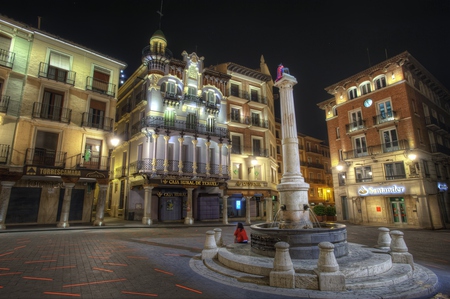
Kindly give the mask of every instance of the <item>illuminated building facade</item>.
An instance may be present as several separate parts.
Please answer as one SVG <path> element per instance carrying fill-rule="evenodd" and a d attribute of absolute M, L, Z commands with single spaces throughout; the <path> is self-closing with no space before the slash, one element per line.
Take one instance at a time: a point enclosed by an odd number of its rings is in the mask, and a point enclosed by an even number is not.
<path fill-rule="evenodd" d="M 88 223 L 93 221 L 97 225 L 102 225 L 102 213 L 94 214 L 94 206 L 101 206 L 106 199 L 109 177 L 109 142 L 112 136 L 116 103 L 117 85 L 120 70 L 126 67 L 124 63 L 63 39 L 4 17 L 0 17 L 0 178 L 1 182 L 0 205 L 0 223 L 1 229 L 10 224 L 56 224 L 60 227 L 67 227 L 71 223 Z"/>
<path fill-rule="evenodd" d="M 327 123 L 338 220 L 347 220 L 353 223 L 385 225 L 399 225 L 435 229 L 444 228 L 449 222 L 450 207 L 448 194 L 450 154 L 450 93 L 413 57 L 407 51 L 330 86 L 325 89 L 334 97 L 317 105 L 325 112 Z"/>

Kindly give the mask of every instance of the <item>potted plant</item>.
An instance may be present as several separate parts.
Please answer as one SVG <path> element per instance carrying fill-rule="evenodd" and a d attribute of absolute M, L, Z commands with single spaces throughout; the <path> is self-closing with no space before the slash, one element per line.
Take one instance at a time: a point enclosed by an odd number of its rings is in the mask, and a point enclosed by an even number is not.
<path fill-rule="evenodd" d="M 325 212 L 326 208 L 324 205 L 317 205 L 313 207 L 313 211 L 316 216 L 318 221 L 320 222 L 324 221 Z"/>
<path fill-rule="evenodd" d="M 327 221 L 336 221 L 336 210 L 335 206 L 327 206 L 325 212 L 327 217 Z"/>

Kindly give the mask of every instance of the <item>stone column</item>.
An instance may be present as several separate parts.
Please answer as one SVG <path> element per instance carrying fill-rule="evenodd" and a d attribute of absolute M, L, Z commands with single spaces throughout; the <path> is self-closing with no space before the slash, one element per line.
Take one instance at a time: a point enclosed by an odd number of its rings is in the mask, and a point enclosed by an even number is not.
<path fill-rule="evenodd" d="M 196 139 L 192 140 L 193 146 L 193 174 L 195 178 L 197 174 L 197 161 L 196 152 L 196 148 L 198 141 L 199 140 Z"/>
<path fill-rule="evenodd" d="M 222 166 L 223 168 L 222 161 L 222 154 L 223 146 L 222 142 L 220 143 L 219 144 L 219 168 L 218 166 L 219 170 L 218 169 L 219 173 L 219 178 L 222 178 L 223 177 L 223 173 Z"/>
<path fill-rule="evenodd" d="M 251 196 L 247 196 L 246 199 L 246 224 L 250 225 L 251 223 L 251 205 L 250 201 L 252 197 Z"/>
<path fill-rule="evenodd" d="M 154 186 L 148 184 L 144 184 L 144 193 L 145 191 L 144 198 L 144 215 L 142 219 L 142 224 L 149 225 L 151 225 L 153 223 L 151 217 L 152 196 L 152 191 L 154 187 Z"/>
<path fill-rule="evenodd" d="M 268 199 L 266 196 L 265 200 L 266 208 L 266 223 L 272 223 L 273 221 L 273 213 L 272 198 L 268 197 Z"/>
<path fill-rule="evenodd" d="M 289 288 L 295 288 L 295 272 L 291 258 L 289 254 L 289 244 L 285 242 L 277 242 L 275 245 L 276 250 L 274 259 L 273 264 L 273 268 L 270 272 L 269 277 L 269 282 L 270 286 L 274 287 Z"/>
<path fill-rule="evenodd" d="M 223 224 L 228 224 L 228 218 L 227 205 L 227 201 L 229 196 L 228 195 L 224 195 L 222 198 L 223 202 Z"/>
<path fill-rule="evenodd" d="M 152 136 L 154 140 L 153 147 L 152 167 L 152 173 L 155 174 L 156 172 L 156 162 L 157 146 L 157 142 L 159 135 L 157 134 L 153 134 Z"/>
<path fill-rule="evenodd" d="M 185 138 L 181 137 L 179 139 L 178 137 L 179 145 L 179 153 L 178 170 L 178 174 L 181 176 L 183 173 L 183 163 L 182 159 L 183 145 L 184 139 Z"/>
<path fill-rule="evenodd" d="M 70 226 L 68 221 L 69 221 L 70 206 L 72 190 L 75 185 L 75 183 L 64 183 L 65 189 L 65 193 L 62 205 L 62 208 L 59 222 L 56 227 L 65 228 L 66 228 Z"/>
<path fill-rule="evenodd" d="M 1 181 L 2 189 L 1 188 L 0 199 L 0 229 L 6 229 L 5 221 L 9 203 L 12 188 L 15 183 L 14 181 Z"/>
<path fill-rule="evenodd" d="M 169 167 L 168 158 L 168 143 L 170 139 L 170 136 L 164 136 L 165 144 L 164 162 L 163 167 L 164 165 L 164 174 L 167 175 L 168 173 L 168 165 Z"/>
<path fill-rule="evenodd" d="M 210 146 L 211 142 L 209 140 L 205 143 L 206 147 L 206 177 L 209 177 L 210 175 L 210 171 L 211 167 L 210 162 L 211 158 L 210 157 Z"/>
<path fill-rule="evenodd" d="M 230 144 L 228 145 L 227 146 L 228 149 L 227 154 L 228 154 L 227 159 L 227 173 L 228 177 L 231 177 L 231 155 L 232 145 Z"/>
<path fill-rule="evenodd" d="M 97 180 L 99 184 L 99 193 L 96 210 L 96 218 L 94 222 L 94 226 L 103 226 L 105 225 L 104 220 L 105 206 L 107 194 L 108 184 L 107 179 L 105 180 Z"/>
<path fill-rule="evenodd" d="M 330 242 L 320 242 L 318 245 L 320 251 L 319 253 L 319 257 L 317 261 L 317 269 L 314 270 L 318 276 L 319 288 L 320 291 L 346 291 L 345 282 L 345 275 L 339 270 L 339 266 L 335 257 L 334 252 L 334 245 Z"/>
<path fill-rule="evenodd" d="M 195 188 L 190 187 L 186 187 L 184 188 L 188 191 L 187 206 L 187 213 L 185 219 L 184 224 L 191 225 L 194 223 L 193 215 L 192 210 L 192 192 Z"/>
<path fill-rule="evenodd" d="M 281 182 L 277 187 L 280 195 L 280 219 L 279 228 L 284 229 L 297 229 L 311 223 L 309 219 L 309 212 L 304 209 L 304 205 L 308 204 L 308 196 L 309 184 L 305 183 L 300 170 L 300 164 L 294 103 L 293 92 L 293 87 L 297 82 L 295 77 L 285 73 L 274 85 L 279 88 L 280 92 L 281 125 L 282 133 L 283 171 Z"/>

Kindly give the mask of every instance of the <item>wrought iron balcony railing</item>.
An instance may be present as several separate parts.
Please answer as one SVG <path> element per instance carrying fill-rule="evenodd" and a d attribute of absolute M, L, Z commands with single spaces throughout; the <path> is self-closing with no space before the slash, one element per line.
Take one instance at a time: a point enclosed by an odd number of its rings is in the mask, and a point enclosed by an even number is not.
<path fill-rule="evenodd" d="M 106 117 L 101 116 L 90 113 L 82 113 L 82 121 L 81 126 L 86 127 L 95 128 L 110 132 L 112 131 L 114 123 L 114 121 L 112 118 Z"/>
<path fill-rule="evenodd" d="M 231 152 L 233 154 L 247 155 L 251 155 L 259 157 L 269 157 L 269 152 L 267 149 L 259 148 L 246 147 L 242 148 L 239 146 L 232 145 Z"/>
<path fill-rule="evenodd" d="M 164 72 L 166 63 L 167 63 L 172 59 L 173 55 L 171 51 L 169 49 L 165 48 L 164 50 L 160 49 L 155 49 L 155 48 L 148 45 L 142 50 L 142 61 L 144 65 L 147 65 L 149 70 L 159 70 L 163 72 Z"/>
<path fill-rule="evenodd" d="M 5 95 L 4 95 L 0 97 L 0 112 L 7 113 L 8 108 L 9 104 L 10 97 Z"/>
<path fill-rule="evenodd" d="M 13 52 L 8 51 L 4 49 L 0 49 L 0 65 L 10 68 L 13 68 L 15 57 L 15 53 Z"/>
<path fill-rule="evenodd" d="M 91 77 L 88 76 L 86 79 L 86 90 L 89 90 L 95 92 L 113 97 L 115 97 L 115 95 L 116 85 L 112 83 L 107 82 Z"/>
<path fill-rule="evenodd" d="M 398 151 L 406 150 L 410 149 L 408 140 L 397 140 L 399 141 L 394 141 L 386 143 L 371 146 L 363 147 L 349 151 L 343 153 L 344 160 L 349 159 L 366 156 L 370 156 Z"/>
<path fill-rule="evenodd" d="M 361 130 L 366 128 L 366 121 L 364 120 L 357 120 L 359 121 L 355 121 L 348 124 L 346 124 L 346 132 L 349 133 L 350 133 Z"/>
<path fill-rule="evenodd" d="M 32 118 L 37 118 L 49 120 L 54 121 L 58 121 L 64 123 L 70 123 L 72 110 L 71 109 L 63 108 L 58 106 L 45 104 L 37 102 L 33 103 Z"/>
<path fill-rule="evenodd" d="M 71 157 L 68 157 L 65 162 L 66 168 L 86 169 L 105 171 L 109 169 L 110 162 L 110 156 L 99 156 L 95 154 L 94 155 L 90 152 L 84 152 Z"/>
<path fill-rule="evenodd" d="M 47 63 L 41 62 L 40 64 L 38 77 L 42 77 L 59 82 L 62 82 L 74 86 L 75 82 L 76 72 L 63 69 L 50 65 Z"/>
<path fill-rule="evenodd" d="M 25 165 L 43 166 L 50 167 L 64 168 L 66 159 L 66 152 L 57 151 L 41 148 L 29 148 L 26 150 L 25 161 Z"/>
<path fill-rule="evenodd" d="M 209 126 L 204 124 L 192 123 L 188 121 L 174 120 L 168 120 L 163 117 L 152 116 L 148 116 L 141 120 L 141 128 L 150 127 L 158 129 L 169 130 L 174 130 L 192 133 L 195 134 L 207 135 L 211 136 L 224 137 L 228 136 L 228 132 L 227 128 L 220 127 L 216 126 Z"/>
<path fill-rule="evenodd" d="M 397 116 L 397 112 L 395 111 L 391 111 L 389 112 L 374 116 L 373 119 L 373 123 L 374 125 L 378 125 L 384 123 L 390 122 L 398 119 Z"/>

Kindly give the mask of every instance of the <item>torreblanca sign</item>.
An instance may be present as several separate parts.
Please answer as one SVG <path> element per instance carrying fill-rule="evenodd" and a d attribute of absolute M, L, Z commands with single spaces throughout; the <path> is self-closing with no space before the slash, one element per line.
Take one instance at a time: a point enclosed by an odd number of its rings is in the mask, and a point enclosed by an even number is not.
<path fill-rule="evenodd" d="M 393 186 L 381 187 L 367 187 L 363 186 L 358 189 L 358 194 L 362 196 L 379 195 L 397 194 L 401 194 L 405 193 L 405 187 L 401 186 L 391 185 Z"/>

